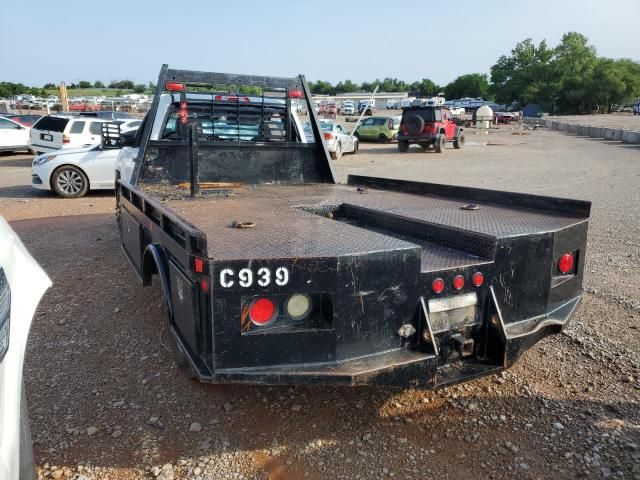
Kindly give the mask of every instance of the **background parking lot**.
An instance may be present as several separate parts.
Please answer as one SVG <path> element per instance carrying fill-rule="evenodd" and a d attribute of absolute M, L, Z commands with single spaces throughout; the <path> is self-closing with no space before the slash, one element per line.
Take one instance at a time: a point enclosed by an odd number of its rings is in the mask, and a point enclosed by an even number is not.
<path fill-rule="evenodd" d="M 583 138 L 542 130 L 520 132 L 509 126 L 485 134 L 469 130 L 465 149 L 436 154 L 412 147 L 407 154 L 398 154 L 396 144 L 362 144 L 358 155 L 344 155 L 336 164 L 341 182 L 351 173 L 592 200 L 583 304 L 566 333 L 546 339 L 528 352 L 517 366 L 502 374 L 433 392 L 406 390 L 207 385 L 186 381 L 174 366 L 162 320 L 162 304 L 158 289 L 140 288 L 119 247 L 111 193 L 92 193 L 80 199 L 59 199 L 29 187 L 31 155 L 0 155 L 0 210 L 55 283 L 42 302 L 31 331 L 25 375 L 39 473 L 42 478 L 110 479 L 159 478 L 245 479 L 354 478 L 444 479 L 473 475 L 478 478 L 640 478 L 640 182 L 640 146 Z"/>

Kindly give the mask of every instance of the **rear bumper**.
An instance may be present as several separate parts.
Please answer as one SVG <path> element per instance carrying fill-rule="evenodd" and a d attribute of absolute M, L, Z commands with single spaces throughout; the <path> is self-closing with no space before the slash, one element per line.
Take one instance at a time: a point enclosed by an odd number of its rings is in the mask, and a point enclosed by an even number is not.
<path fill-rule="evenodd" d="M 399 349 L 338 362 L 317 363 L 298 365 L 281 365 L 244 368 L 218 369 L 213 374 L 203 371 L 193 362 L 193 368 L 202 383 L 233 383 L 279 385 L 323 384 L 349 386 L 383 386 L 395 388 L 411 388 L 432 389 L 468 381 L 512 367 L 523 353 L 545 337 L 562 331 L 568 324 L 581 299 L 579 295 L 545 315 L 505 325 L 498 308 L 493 307 L 495 313 L 489 320 L 503 352 L 500 361 L 481 361 L 477 359 L 441 364 L 437 348 L 430 352 L 406 349 Z M 190 358 L 182 343 L 177 339 L 179 348 Z"/>
<path fill-rule="evenodd" d="M 411 143 L 416 143 L 433 142 L 438 139 L 440 135 L 438 134 L 426 135 L 422 135 L 418 137 L 398 134 L 396 139 L 399 141 L 407 141 Z"/>
<path fill-rule="evenodd" d="M 59 146 L 48 146 L 37 144 L 29 144 L 29 149 L 39 154 L 44 153 L 48 153 L 53 152 L 63 147 Z"/>

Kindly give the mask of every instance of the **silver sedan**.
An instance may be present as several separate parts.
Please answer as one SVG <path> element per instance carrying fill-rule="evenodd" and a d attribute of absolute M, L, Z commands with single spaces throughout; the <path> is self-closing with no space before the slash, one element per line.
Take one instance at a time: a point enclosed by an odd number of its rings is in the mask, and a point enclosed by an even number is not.
<path fill-rule="evenodd" d="M 323 135 L 325 141 L 332 158 L 336 160 L 340 158 L 343 153 L 357 153 L 358 149 L 358 139 L 345 130 L 341 125 L 333 121 L 320 120 L 320 125 Z"/>

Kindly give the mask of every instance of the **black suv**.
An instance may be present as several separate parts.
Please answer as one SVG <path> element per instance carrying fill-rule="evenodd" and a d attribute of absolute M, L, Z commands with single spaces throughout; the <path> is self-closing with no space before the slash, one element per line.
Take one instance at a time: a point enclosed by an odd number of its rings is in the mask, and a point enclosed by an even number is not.
<path fill-rule="evenodd" d="M 433 147 L 437 153 L 442 153 L 447 142 L 452 142 L 455 149 L 461 149 L 465 141 L 463 128 L 454 122 L 450 112 L 447 108 L 439 106 L 416 106 L 403 109 L 398 138 L 398 150 L 402 153 L 407 152 L 411 143 L 416 143 L 426 149 Z"/>

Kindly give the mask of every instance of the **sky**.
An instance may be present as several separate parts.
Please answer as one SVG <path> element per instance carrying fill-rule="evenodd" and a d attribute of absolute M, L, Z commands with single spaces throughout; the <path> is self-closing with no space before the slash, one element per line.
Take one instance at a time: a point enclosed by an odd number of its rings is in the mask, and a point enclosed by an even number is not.
<path fill-rule="evenodd" d="M 437 4 L 430 1 L 405 1 L 359 0 L 322 2 L 249 0 L 235 1 L 195 0 L 163 1 L 110 0 L 106 2 L 33 0 L 0 0 L 0 81 L 18 82 L 33 86 L 60 82 L 132 80 L 136 83 L 155 82 L 162 63 L 176 68 L 233 73 L 284 76 L 303 74 L 311 81 L 326 80 L 334 83 L 348 79 L 358 83 L 389 76 L 410 82 L 427 77 L 442 85 L 465 73 L 488 73 L 500 55 L 508 55 L 517 42 L 530 38 L 555 46 L 565 32 L 576 31 L 585 34 L 601 56 L 640 60 L 640 0 L 532 0 L 459 0 Z"/>

